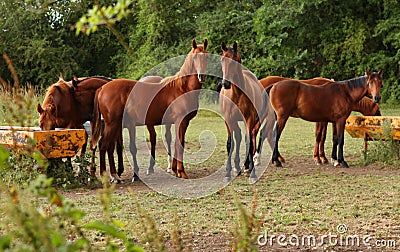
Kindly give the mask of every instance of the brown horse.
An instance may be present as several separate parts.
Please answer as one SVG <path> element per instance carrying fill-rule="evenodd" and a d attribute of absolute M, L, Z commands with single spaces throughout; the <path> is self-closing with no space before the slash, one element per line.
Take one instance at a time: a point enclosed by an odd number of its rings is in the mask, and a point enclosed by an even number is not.
<path fill-rule="evenodd" d="M 327 127 L 328 122 L 317 122 L 316 125 L 316 129 L 315 133 L 316 141 L 314 148 L 314 160 L 317 165 L 322 163 L 325 164 L 329 162 L 325 155 L 324 146 L 325 141 L 326 137 Z M 365 116 L 382 116 L 378 104 L 373 102 L 369 97 L 363 97 L 359 102 L 353 105 L 352 111 L 360 112 Z M 334 166 L 336 166 L 339 164 L 337 160 L 332 159 L 331 161 Z M 336 128 L 334 124 L 332 126 L 333 134 L 335 137 L 336 133 Z M 332 148 L 335 149 L 335 147 Z"/>
<path fill-rule="evenodd" d="M 137 82 L 137 80 L 117 79 L 101 87 L 96 93 L 94 109 L 94 119 L 91 123 L 92 132 L 91 133 L 91 147 L 94 151 L 96 144 L 101 135 L 100 144 L 100 172 L 102 175 L 105 170 L 105 152 L 107 152 L 110 165 L 110 172 L 111 182 L 117 182 L 121 181 L 120 177 L 124 170 L 122 147 L 123 149 L 122 130 L 122 126 L 123 112 L 130 93 Z M 171 150 L 170 146 L 172 138 L 171 133 L 171 125 L 166 125 L 166 130 L 165 134 L 168 151 L 168 168 L 170 168 L 170 163 Z M 156 135 L 154 127 L 148 126 L 148 130 L 150 134 L 151 150 L 154 159 L 155 161 L 155 153 Z M 148 76 L 139 80 L 149 83 L 159 84 L 163 78 L 159 76 Z M 118 164 L 118 172 L 115 171 L 114 153 L 115 143 L 117 148 Z M 102 132 L 102 127 L 101 116 L 104 116 L 104 126 L 105 132 Z"/>
<path fill-rule="evenodd" d="M 102 174 L 105 170 L 105 151 L 109 154 L 110 170 L 111 176 L 115 177 L 115 179 L 120 180 L 115 173 L 115 165 L 113 159 L 110 155 L 113 151 L 115 139 L 122 142 L 122 128 L 127 127 L 129 132 L 130 140 L 130 150 L 132 154 L 134 162 L 134 176 L 132 181 L 136 181 L 138 177 L 139 168 L 136 161 L 135 126 L 140 125 L 146 125 L 149 130 L 152 150 L 152 155 L 147 173 L 152 173 L 155 160 L 153 149 L 155 150 L 155 143 L 156 133 L 153 126 L 164 124 L 166 125 L 175 124 L 176 134 L 175 152 L 172 162 L 172 169 L 177 177 L 187 178 L 182 162 L 183 156 L 183 152 L 184 136 L 190 120 L 196 115 L 198 106 L 198 99 L 196 95 L 183 96 L 185 94 L 190 94 L 190 91 L 201 89 L 204 81 L 204 75 L 206 68 L 206 50 L 208 42 L 205 40 L 203 45 L 197 45 L 195 40 L 193 40 L 191 49 L 179 71 L 173 76 L 162 79 L 158 84 L 141 81 L 138 82 L 124 79 L 112 81 L 103 87 L 96 95 L 97 107 L 98 113 L 103 114 L 105 126 L 103 134 L 100 140 L 100 170 Z M 93 132 L 90 146 L 94 146 L 99 137 L 99 125 L 93 125 Z M 180 102 L 174 102 L 179 98 Z M 168 108 L 168 116 L 166 113 Z"/>
<path fill-rule="evenodd" d="M 293 80 L 285 80 L 274 84 L 270 90 L 270 100 L 277 117 L 277 122 L 274 129 L 275 143 L 272 160 L 276 166 L 282 166 L 278 158 L 278 142 L 287 120 L 289 116 L 298 117 L 308 121 L 319 122 L 330 122 L 335 123 L 336 133 L 333 138 L 333 143 L 332 158 L 337 160 L 342 167 L 348 167 L 343 155 L 344 135 L 345 121 L 350 114 L 354 105 L 361 100 L 364 96 L 368 94 L 372 95 L 374 104 L 380 102 L 380 90 L 383 85 L 382 75 L 382 71 L 372 73 L 367 70 L 365 76 L 344 81 L 330 83 L 320 86 L 315 86 L 306 84 Z"/>
<path fill-rule="evenodd" d="M 70 82 L 66 82 L 60 77 L 57 83 L 51 85 L 47 90 L 42 107 L 39 103 L 37 106 L 37 110 L 40 115 L 39 120 L 39 125 L 42 130 L 53 130 L 56 128 L 68 128 L 72 129 L 76 128 L 80 129 L 84 128 L 83 123 L 92 119 L 93 105 L 94 96 L 97 89 L 106 83 L 112 80 L 111 78 L 95 76 L 95 77 L 82 78 L 79 80 L 74 80 Z M 84 144 L 81 153 L 85 153 L 86 149 L 86 144 Z"/>
<path fill-rule="evenodd" d="M 260 161 L 259 157 L 261 153 L 263 143 L 267 137 L 267 135 L 271 135 L 272 132 L 268 132 L 269 127 L 270 128 L 268 123 L 268 121 L 260 131 L 259 143 L 257 149 L 257 150 L 254 156 L 254 161 L 255 165 L 259 165 Z M 259 80 L 259 81 L 264 88 L 265 89 L 267 89 L 277 82 L 284 80 L 293 80 L 290 78 L 278 76 L 269 76 Z M 314 85 L 321 85 L 325 84 L 329 82 L 333 82 L 333 80 L 325 78 L 319 77 L 303 80 L 297 80 L 299 81 L 307 84 Z M 284 158 L 278 153 L 278 157 L 281 162 L 285 162 Z M 269 137 L 270 143 L 269 143 L 272 148 L 273 148 L 273 141 L 272 137 Z M 318 127 L 318 123 L 317 122 L 316 130 L 317 132 Z"/>
<path fill-rule="evenodd" d="M 235 41 L 232 47 L 227 47 L 225 43 L 221 43 L 222 55 L 221 60 L 223 77 L 222 84 L 223 86 L 220 92 L 220 108 L 224 116 L 228 134 L 227 146 L 228 156 L 226 167 L 226 175 L 223 181 L 230 181 L 232 168 L 231 159 L 235 142 L 236 152 L 234 159 L 235 169 L 240 174 L 240 164 L 239 151 L 241 139 L 241 131 L 238 125 L 238 121 L 244 121 L 246 126 L 246 149 L 245 172 L 250 172 L 250 184 L 258 180 L 253 163 L 253 156 L 255 152 L 256 138 L 261 121 L 260 119 L 264 113 L 267 101 L 267 96 L 265 94 L 264 89 L 259 83 L 256 77 L 249 71 L 243 69 L 240 63 L 241 59 L 238 51 L 238 47 Z M 233 140 L 232 134 L 236 138 Z"/>

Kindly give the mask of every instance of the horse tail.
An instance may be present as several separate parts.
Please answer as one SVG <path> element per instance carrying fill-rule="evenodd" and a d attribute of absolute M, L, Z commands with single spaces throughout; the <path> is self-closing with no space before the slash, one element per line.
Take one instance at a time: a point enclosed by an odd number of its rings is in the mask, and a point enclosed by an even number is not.
<path fill-rule="evenodd" d="M 96 92 L 95 94 L 93 112 L 93 117 L 91 123 L 91 136 L 90 145 L 91 149 L 94 149 L 100 137 L 102 128 L 101 115 L 100 108 L 98 100 L 99 93 L 101 90 L 101 88 L 99 88 Z"/>
<path fill-rule="evenodd" d="M 260 122 L 261 123 L 262 123 L 261 120 L 262 119 L 267 107 L 269 99 L 269 95 L 267 94 L 266 90 L 263 90 L 262 92 L 263 102 L 260 112 L 257 114 L 258 118 L 257 118 Z"/>

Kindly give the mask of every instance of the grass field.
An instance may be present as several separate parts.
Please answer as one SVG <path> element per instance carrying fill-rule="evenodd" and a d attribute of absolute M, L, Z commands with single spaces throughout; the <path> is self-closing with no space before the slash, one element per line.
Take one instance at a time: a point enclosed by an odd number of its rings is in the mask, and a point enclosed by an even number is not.
<path fill-rule="evenodd" d="M 200 199 L 188 200 L 171 198 L 154 192 L 141 183 L 132 185 L 128 182 L 118 185 L 113 197 L 112 211 L 114 217 L 126 223 L 126 231 L 139 242 L 144 240 L 143 226 L 138 220 L 134 202 L 136 201 L 151 215 L 168 244 L 171 240 L 171 230 L 177 228 L 181 231 L 184 245 L 194 251 L 225 251 L 230 249 L 235 227 L 239 222 L 238 202 L 250 211 L 254 195 L 257 194 L 255 215 L 259 221 L 252 235 L 261 236 L 261 245 L 267 231 L 268 244 L 257 248 L 263 251 L 300 249 L 306 251 L 312 249 L 331 249 L 338 251 L 376 249 L 384 243 L 386 251 L 395 250 L 395 245 L 400 247 L 400 171 L 396 164 L 389 164 L 382 162 L 376 162 L 365 164 L 362 153 L 363 139 L 352 139 L 346 132 L 345 157 L 351 166 L 349 169 L 335 168 L 330 165 L 315 166 L 312 157 L 314 138 L 314 124 L 297 119 L 290 118 L 281 140 L 281 152 L 287 161 L 283 169 L 269 165 L 258 183 L 249 186 L 246 176 L 239 177 L 230 185 L 214 194 Z M 204 176 L 223 165 L 226 157 L 225 148 L 226 130 L 222 120 L 211 113 L 202 112 L 192 121 L 188 131 L 187 146 L 192 152 L 200 149 L 199 132 L 210 129 L 218 140 L 212 157 L 202 164 L 186 164 L 187 174 L 193 178 Z M 74 200 L 79 206 L 88 211 L 87 220 L 102 218 L 102 213 L 93 190 L 67 191 L 66 196 Z M 324 240 L 325 244 L 302 244 L 301 237 L 315 237 L 317 242 L 329 235 L 340 238 L 359 237 L 360 244 L 337 243 Z M 165 157 L 160 147 L 156 150 L 160 153 L 157 159 L 161 167 L 166 167 Z M 383 109 L 382 113 L 386 115 L 399 115 L 399 109 Z M 328 129 L 326 152 L 331 153 L 331 129 Z M 279 244 L 276 238 L 281 235 L 286 237 L 286 243 Z M 129 166 L 124 177 L 128 181 L 131 173 Z M 345 228 L 346 232 L 339 233 L 337 228 Z M 297 236 L 300 240 L 299 244 L 295 242 Z M 158 136 L 161 143 L 161 130 Z M 290 236 L 293 242 L 289 242 Z"/>
<path fill-rule="evenodd" d="M 352 139 L 346 132 L 345 141 L 345 157 L 350 165 L 349 169 L 335 168 L 330 165 L 314 166 L 312 153 L 314 144 L 314 124 L 297 119 L 290 118 L 281 138 L 280 146 L 281 154 L 287 159 L 284 168 L 276 168 L 266 162 L 262 163 L 266 170 L 257 183 L 249 186 L 247 177 L 241 176 L 235 179 L 231 184 L 211 195 L 191 200 L 168 197 L 151 190 L 141 182 L 130 184 L 132 170 L 126 160 L 126 171 L 123 175 L 124 183 L 116 185 L 110 205 L 110 217 L 121 222 L 123 231 L 136 242 L 150 251 L 157 251 L 151 243 L 146 242 L 148 228 L 141 220 L 137 204 L 155 221 L 156 227 L 168 250 L 180 250 L 173 247 L 174 234 L 178 229 L 185 251 L 227 251 L 231 250 L 235 232 L 245 224 L 240 216 L 239 205 L 250 211 L 255 207 L 255 226 L 248 235 L 260 243 L 255 247 L 262 251 L 307 251 L 311 250 L 352 251 L 394 251 L 400 247 L 400 170 L 397 162 L 364 162 L 362 153 L 363 139 Z M 213 112 L 203 110 L 191 123 L 187 133 L 186 146 L 190 152 L 195 153 L 203 148 L 207 150 L 210 139 L 215 138 L 212 155 L 203 162 L 189 161 L 184 165 L 190 178 L 200 178 L 212 173 L 223 166 L 226 158 L 226 129 L 223 120 Z M 105 219 L 103 207 L 99 200 L 97 189 L 82 189 L 61 192 L 65 197 L 74 202 L 76 206 L 86 212 L 83 222 Z M 166 155 L 163 145 L 162 130 L 158 128 L 157 164 L 161 167 L 166 168 Z M 94 249 L 104 249 L 107 240 L 101 232 L 87 232 Z M 382 108 L 382 115 L 400 115 L 400 109 Z M 329 127 L 326 145 L 326 154 L 331 152 L 331 130 Z M 143 127 L 138 127 L 138 135 L 144 142 L 147 137 Z M 378 142 L 370 145 L 379 148 Z M 149 161 L 145 158 L 143 168 Z"/>

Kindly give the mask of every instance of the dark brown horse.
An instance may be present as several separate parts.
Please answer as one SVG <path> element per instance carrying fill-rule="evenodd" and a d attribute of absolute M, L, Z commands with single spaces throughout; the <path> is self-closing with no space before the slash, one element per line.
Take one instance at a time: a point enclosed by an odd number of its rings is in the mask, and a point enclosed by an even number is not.
<path fill-rule="evenodd" d="M 234 159 L 235 169 L 240 174 L 240 164 L 239 151 L 241 139 L 241 131 L 238 125 L 238 121 L 244 121 L 246 128 L 246 149 L 245 172 L 250 172 L 250 184 L 258 180 L 255 171 L 253 160 L 253 156 L 255 152 L 256 140 L 256 136 L 260 126 L 261 118 L 267 102 L 267 98 L 265 94 L 264 89 L 259 83 L 256 77 L 249 71 L 243 69 L 240 63 L 241 59 L 238 51 L 238 47 L 235 41 L 232 47 L 227 47 L 225 43 L 221 43 L 222 55 L 221 60 L 223 77 L 222 84 L 223 86 L 220 92 L 220 108 L 224 116 L 228 134 L 227 146 L 228 156 L 226 167 L 226 172 L 225 181 L 230 181 L 232 168 L 231 159 L 235 142 L 236 152 Z"/>
<path fill-rule="evenodd" d="M 263 143 L 267 137 L 267 135 L 270 135 L 269 139 L 271 148 L 273 148 L 273 140 L 271 134 L 273 132 L 268 132 L 269 127 L 270 129 L 268 122 L 266 122 L 266 123 L 260 132 L 259 142 L 256 153 L 255 153 L 254 157 L 254 161 L 255 165 L 259 165 L 260 163 L 259 157 L 261 153 L 262 149 Z M 264 89 L 268 89 L 269 88 L 274 84 L 280 81 L 285 80 L 293 80 L 290 78 L 278 76 L 269 76 L 259 80 L 259 81 L 264 88 Z M 307 84 L 314 85 L 321 85 L 325 84 L 329 82 L 333 82 L 333 80 L 325 78 L 319 77 L 303 80 L 297 80 L 299 81 Z M 278 153 L 278 158 L 281 162 L 285 162 L 284 158 Z M 318 125 L 318 122 L 316 126 L 316 132 L 318 128 L 320 130 L 321 130 Z"/>
<path fill-rule="evenodd" d="M 328 122 L 316 122 L 315 137 L 316 140 L 314 148 L 314 160 L 317 165 L 323 163 L 325 164 L 329 162 L 325 155 L 324 145 L 326 138 L 327 126 Z M 370 116 L 374 115 L 376 116 L 381 115 L 378 104 L 374 103 L 371 99 L 367 97 L 363 97 L 360 101 L 353 106 L 352 111 L 356 111 L 362 113 L 363 115 Z M 260 132 L 260 137 L 258 147 L 254 157 L 254 161 L 255 165 L 260 164 L 258 157 L 260 155 L 262 148 L 262 144 L 266 137 L 267 133 L 267 125 L 265 125 Z M 260 82 L 266 89 L 271 86 L 275 83 L 284 80 L 291 80 L 288 78 L 277 76 L 268 76 L 268 77 L 261 79 Z M 334 80 L 320 77 L 304 80 L 297 80 L 306 84 L 317 85 L 321 85 L 325 84 L 329 82 L 334 82 Z M 278 158 L 281 162 L 285 162 L 283 157 L 279 154 Z M 337 165 L 337 160 L 332 160 L 333 165 Z M 333 124 L 333 130 L 335 130 L 335 126 Z M 273 146 L 271 142 L 271 146 Z"/>
<path fill-rule="evenodd" d="M 277 166 L 282 166 L 278 158 L 278 147 L 279 139 L 289 116 L 298 117 L 308 121 L 319 122 L 330 122 L 335 123 L 336 133 L 333 137 L 333 143 L 332 158 L 337 160 L 342 167 L 348 167 L 343 155 L 344 135 L 345 122 L 352 110 L 354 105 L 360 101 L 365 95 L 370 94 L 373 98 L 373 102 L 378 103 L 380 100 L 380 90 L 383 85 L 382 75 L 382 71 L 372 73 L 367 70 L 365 76 L 344 81 L 330 83 L 320 86 L 315 86 L 306 84 L 293 80 L 285 80 L 274 84 L 270 90 L 270 100 L 277 117 L 277 122 L 274 129 L 275 143 L 272 161 Z"/>
<path fill-rule="evenodd" d="M 87 77 L 67 82 L 60 78 L 57 83 L 51 85 L 47 90 L 42 107 L 39 103 L 37 106 L 37 110 L 40 115 L 39 120 L 39 125 L 42 130 L 53 130 L 56 128 L 84 129 L 83 123 L 92 119 L 94 97 L 97 89 L 113 79 L 105 77 Z M 82 153 L 85 153 L 86 149 L 86 143 L 82 148 Z"/>
<path fill-rule="evenodd" d="M 165 78 L 158 83 L 150 83 L 147 81 L 135 81 L 123 79 L 113 81 L 104 86 L 96 95 L 98 104 L 96 107 L 103 116 L 105 125 L 103 134 L 100 140 L 100 169 L 102 174 L 105 170 L 105 152 L 107 151 L 109 158 L 111 175 L 120 180 L 115 173 L 115 165 L 111 154 L 114 148 L 114 140 L 122 141 L 122 128 L 127 126 L 130 137 L 130 150 L 132 154 L 134 162 L 134 176 L 132 182 L 138 179 L 139 168 L 136 159 L 136 153 L 137 151 L 135 141 L 136 135 L 135 126 L 140 125 L 146 125 L 149 130 L 152 150 L 155 149 L 155 133 L 154 126 L 164 124 L 166 125 L 175 124 L 176 134 L 175 152 L 172 162 L 172 169 L 177 177 L 187 178 L 182 162 L 183 158 L 184 135 L 190 120 L 196 115 L 198 106 L 198 96 L 189 95 L 181 99 L 180 97 L 190 93 L 190 91 L 201 89 L 207 64 L 206 57 L 207 40 L 204 41 L 204 45 L 197 45 L 195 40 L 193 40 L 191 49 L 179 71 L 176 75 Z M 93 133 L 90 146 L 94 146 L 99 137 L 99 128 L 98 124 L 93 126 Z M 148 174 L 152 173 L 155 160 L 153 150 Z M 179 103 L 175 101 L 179 98 Z"/>

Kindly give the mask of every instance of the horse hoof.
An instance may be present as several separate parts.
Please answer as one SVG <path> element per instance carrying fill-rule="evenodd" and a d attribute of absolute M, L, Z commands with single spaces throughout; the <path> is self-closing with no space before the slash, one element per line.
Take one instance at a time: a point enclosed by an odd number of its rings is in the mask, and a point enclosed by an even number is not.
<path fill-rule="evenodd" d="M 148 169 L 146 173 L 148 175 L 154 174 L 154 170 L 152 169 Z"/>
<path fill-rule="evenodd" d="M 115 178 L 110 178 L 110 184 L 116 183 L 117 184 L 121 183 L 119 182 L 121 181 Z"/>
<path fill-rule="evenodd" d="M 336 159 L 331 158 L 331 162 L 335 168 L 336 167 L 340 164 L 339 163 Z"/>
<path fill-rule="evenodd" d="M 347 162 L 343 161 L 341 162 L 340 163 L 341 167 L 344 168 L 349 168 L 349 164 L 348 166 Z"/>
<path fill-rule="evenodd" d="M 139 177 L 135 176 L 133 176 L 131 182 L 134 183 L 135 181 L 139 181 Z"/>
<path fill-rule="evenodd" d="M 254 177 L 250 177 L 249 180 L 249 184 L 253 184 L 257 182 L 258 181 L 258 177 L 256 176 Z"/>
<path fill-rule="evenodd" d="M 231 182 L 231 177 L 229 176 L 225 176 L 227 177 L 224 177 L 223 181 L 224 183 L 228 183 Z"/>
<path fill-rule="evenodd" d="M 323 163 L 320 162 L 315 162 L 316 165 L 319 166 Z"/>
<path fill-rule="evenodd" d="M 245 174 L 248 175 L 251 173 L 251 170 L 247 168 L 245 168 L 244 171 Z"/>
<path fill-rule="evenodd" d="M 282 165 L 280 161 L 278 160 L 276 161 L 275 162 L 275 166 L 278 167 L 282 167 Z"/>
<path fill-rule="evenodd" d="M 180 172 L 179 174 L 180 176 L 179 177 L 184 179 L 188 179 L 188 177 L 185 172 Z"/>
<path fill-rule="evenodd" d="M 166 170 L 167 173 L 171 173 L 172 170 L 169 166 Z"/>

